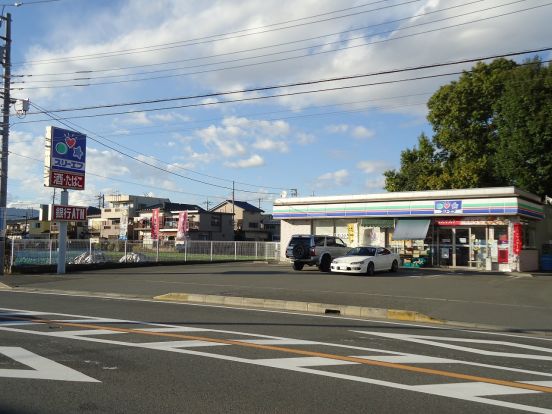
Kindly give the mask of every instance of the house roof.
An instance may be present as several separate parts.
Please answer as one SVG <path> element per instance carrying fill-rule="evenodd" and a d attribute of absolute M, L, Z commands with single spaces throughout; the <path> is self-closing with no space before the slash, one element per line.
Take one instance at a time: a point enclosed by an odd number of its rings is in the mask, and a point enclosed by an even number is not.
<path fill-rule="evenodd" d="M 191 211 L 189 210 L 206 211 L 202 207 L 195 205 L 191 204 L 187 204 L 167 202 L 163 202 L 158 204 L 152 205 L 139 210 L 142 211 L 150 211 L 156 208 L 165 211 Z"/>
<path fill-rule="evenodd" d="M 247 202 L 243 201 L 239 201 L 235 200 L 234 205 L 246 211 L 256 213 L 262 213 L 265 211 L 258 208 Z M 210 210 L 213 211 L 221 207 L 226 204 L 232 204 L 232 200 L 227 200 L 217 205 Z"/>

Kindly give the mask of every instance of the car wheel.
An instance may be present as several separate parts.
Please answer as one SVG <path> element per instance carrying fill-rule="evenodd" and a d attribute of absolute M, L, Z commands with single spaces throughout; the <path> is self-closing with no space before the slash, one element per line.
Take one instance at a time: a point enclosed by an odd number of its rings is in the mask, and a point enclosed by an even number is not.
<path fill-rule="evenodd" d="M 294 262 L 293 265 L 293 269 L 297 271 L 301 271 L 303 269 L 304 265 L 304 263 L 298 262 Z"/>
<path fill-rule="evenodd" d="M 331 259 L 328 255 L 324 255 L 326 256 L 323 256 L 319 267 L 320 271 L 325 272 L 329 272 L 330 270 L 331 263 Z"/>
<path fill-rule="evenodd" d="M 397 260 L 394 260 L 391 267 L 390 272 L 393 272 L 394 273 L 398 271 L 398 264 Z"/>
<path fill-rule="evenodd" d="M 306 258 L 306 255 L 308 252 L 307 246 L 304 244 L 296 244 L 293 248 L 293 257 L 296 259 L 302 259 Z"/>
<path fill-rule="evenodd" d="M 370 262 L 367 267 L 366 275 L 369 276 L 373 276 L 374 274 L 374 266 L 373 262 Z"/>

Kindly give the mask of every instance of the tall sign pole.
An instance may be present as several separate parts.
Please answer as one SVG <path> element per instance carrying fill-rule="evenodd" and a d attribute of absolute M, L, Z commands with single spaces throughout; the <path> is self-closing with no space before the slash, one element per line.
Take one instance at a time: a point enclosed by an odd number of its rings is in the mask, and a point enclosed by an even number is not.
<path fill-rule="evenodd" d="M 4 274 L 6 239 L 6 217 L 7 195 L 8 167 L 8 150 L 9 132 L 10 96 L 11 57 L 11 14 L 7 13 L 6 17 L 0 15 L 0 19 L 5 21 L 6 30 L 5 37 L 0 36 L 5 43 L 3 50 L 2 63 L 4 70 L 3 97 L 2 119 L 2 131 L 1 136 L 2 142 L 1 146 L 0 169 L 0 267 L 0 274 Z"/>
<path fill-rule="evenodd" d="M 86 135 L 77 132 L 49 126 L 47 127 L 45 143 L 45 162 L 44 185 L 48 187 L 62 188 L 60 205 L 52 204 L 50 208 L 51 221 L 59 222 L 59 242 L 57 270 L 57 274 L 64 274 L 65 270 L 67 238 L 67 229 L 68 221 L 79 221 L 85 219 L 85 207 L 68 206 L 68 189 L 79 190 L 84 190 L 85 184 L 86 149 Z"/>

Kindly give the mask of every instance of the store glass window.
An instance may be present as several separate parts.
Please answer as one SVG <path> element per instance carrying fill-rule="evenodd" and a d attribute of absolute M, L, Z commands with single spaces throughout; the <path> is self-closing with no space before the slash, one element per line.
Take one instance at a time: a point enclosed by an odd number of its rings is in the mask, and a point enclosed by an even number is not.
<path fill-rule="evenodd" d="M 522 227 L 522 237 L 523 249 L 537 249 L 536 236 L 536 223 L 524 223 Z"/>

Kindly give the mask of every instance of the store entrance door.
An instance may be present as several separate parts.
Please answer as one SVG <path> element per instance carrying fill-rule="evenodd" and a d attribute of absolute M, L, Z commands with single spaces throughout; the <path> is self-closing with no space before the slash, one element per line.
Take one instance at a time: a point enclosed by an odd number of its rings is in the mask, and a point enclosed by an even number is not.
<path fill-rule="evenodd" d="M 438 262 L 439 266 L 444 266 L 449 267 L 453 265 L 453 229 L 447 228 L 439 227 L 437 231 L 438 255 Z"/>
<path fill-rule="evenodd" d="M 455 228 L 455 249 L 454 266 L 459 267 L 468 267 L 470 259 L 469 228 Z"/>

